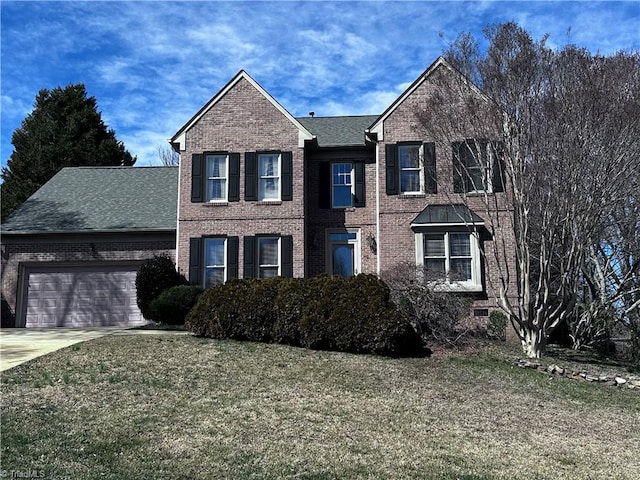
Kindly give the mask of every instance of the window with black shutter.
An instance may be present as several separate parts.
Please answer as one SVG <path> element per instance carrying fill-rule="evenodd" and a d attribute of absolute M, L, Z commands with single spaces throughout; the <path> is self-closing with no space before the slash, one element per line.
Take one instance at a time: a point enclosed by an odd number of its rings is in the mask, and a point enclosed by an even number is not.
<path fill-rule="evenodd" d="M 416 142 L 402 142 L 385 146 L 386 168 L 386 194 L 391 195 L 398 195 L 433 194 L 437 192 L 436 158 L 435 143 L 431 142 L 420 143 Z"/>
<path fill-rule="evenodd" d="M 220 284 L 225 282 L 231 278 L 237 278 L 238 274 L 238 237 L 232 236 L 207 236 L 203 237 L 195 237 L 190 239 L 189 274 L 189 283 L 196 285 L 202 285 L 206 287 L 216 284 Z"/>
<path fill-rule="evenodd" d="M 453 157 L 453 189 L 455 193 L 495 193 L 504 191 L 504 180 L 503 147 L 501 142 L 478 139 L 469 139 L 462 142 L 456 142 L 452 143 Z"/>
<path fill-rule="evenodd" d="M 282 236 L 277 235 L 244 236 L 244 278 L 269 278 L 278 276 L 287 277 L 293 277 L 293 237 L 289 235 Z"/>
<path fill-rule="evenodd" d="M 239 201 L 239 180 L 240 154 L 232 152 L 207 152 L 192 155 L 192 172 L 191 199 L 192 203 L 209 202 L 232 202 Z"/>
<path fill-rule="evenodd" d="M 292 152 L 265 151 L 263 152 L 245 152 L 245 201 L 293 201 L 293 161 Z"/>

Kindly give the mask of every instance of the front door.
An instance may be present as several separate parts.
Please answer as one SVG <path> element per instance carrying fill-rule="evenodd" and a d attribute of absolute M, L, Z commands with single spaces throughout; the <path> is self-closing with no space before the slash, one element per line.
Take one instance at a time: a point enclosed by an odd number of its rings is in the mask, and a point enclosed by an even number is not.
<path fill-rule="evenodd" d="M 359 230 L 353 229 L 338 231 L 328 231 L 327 234 L 327 268 L 329 274 L 346 277 L 358 274 L 360 270 L 359 251 Z"/>

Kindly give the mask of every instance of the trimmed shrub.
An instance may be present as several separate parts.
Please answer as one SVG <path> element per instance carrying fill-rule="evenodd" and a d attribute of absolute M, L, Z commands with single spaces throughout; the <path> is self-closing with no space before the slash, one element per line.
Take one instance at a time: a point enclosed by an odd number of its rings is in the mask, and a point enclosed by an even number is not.
<path fill-rule="evenodd" d="M 507 317 L 502 311 L 498 310 L 494 310 L 490 313 L 489 320 L 486 330 L 489 338 L 505 341 L 506 339 L 506 335 Z"/>
<path fill-rule="evenodd" d="M 275 318 L 272 332 L 273 342 L 295 346 L 300 346 L 300 323 L 308 303 L 316 296 L 317 291 L 313 286 L 312 281 L 307 279 L 289 278 L 283 278 L 279 283 L 274 305 L 275 313 Z"/>
<path fill-rule="evenodd" d="M 185 322 L 186 328 L 198 335 L 211 337 L 264 342 L 274 342 L 310 348 L 387 355 L 418 355 L 423 353 L 420 338 L 390 300 L 389 289 L 381 280 L 371 275 L 360 275 L 346 279 L 336 276 L 322 276 L 309 279 L 236 279 L 208 289 L 202 294 L 197 304 L 188 314 Z"/>
<path fill-rule="evenodd" d="M 8 303 L 2 294 L 0 297 L 1 307 L 0 320 L 1 318 L 1 328 L 10 328 L 15 327 L 15 316 Z"/>
<path fill-rule="evenodd" d="M 277 278 L 260 280 L 256 279 L 232 279 L 223 285 L 216 285 L 207 289 L 192 311 L 185 320 L 185 326 L 191 331 L 199 335 L 217 338 L 231 338 L 235 339 L 265 342 L 272 341 L 273 326 L 275 319 L 274 301 L 277 294 L 277 286 L 283 279 Z"/>
<path fill-rule="evenodd" d="M 172 325 L 180 325 L 184 324 L 185 318 L 188 313 L 193 307 L 204 290 L 202 287 L 190 285 L 178 285 L 163 291 L 158 297 L 151 301 L 149 308 L 150 315 L 150 319 L 157 322 Z"/>
<path fill-rule="evenodd" d="M 151 319 L 149 307 L 152 301 L 158 297 L 164 290 L 184 283 L 181 276 L 176 270 L 175 265 L 170 257 L 166 253 L 146 260 L 141 264 L 136 276 L 136 287 L 137 303 L 143 316 L 147 319 Z"/>
<path fill-rule="evenodd" d="M 411 327 L 407 320 L 390 300 L 390 291 L 385 283 L 373 275 L 358 275 L 344 279 L 340 277 L 327 277 L 317 281 L 322 295 L 308 304 L 302 323 L 302 345 L 307 347 L 361 353 L 371 353 L 383 355 L 417 355 L 421 353 L 422 345 L 420 338 Z"/>

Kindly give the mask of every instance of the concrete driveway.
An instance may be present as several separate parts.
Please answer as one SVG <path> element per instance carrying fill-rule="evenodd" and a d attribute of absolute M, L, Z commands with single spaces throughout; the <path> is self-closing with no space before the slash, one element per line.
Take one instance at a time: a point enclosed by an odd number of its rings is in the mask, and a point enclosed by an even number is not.
<path fill-rule="evenodd" d="M 53 328 L 35 329 L 17 328 L 0 330 L 0 371 L 4 371 L 27 361 L 73 344 L 113 334 L 127 332 L 127 327 L 90 327 L 86 328 Z"/>

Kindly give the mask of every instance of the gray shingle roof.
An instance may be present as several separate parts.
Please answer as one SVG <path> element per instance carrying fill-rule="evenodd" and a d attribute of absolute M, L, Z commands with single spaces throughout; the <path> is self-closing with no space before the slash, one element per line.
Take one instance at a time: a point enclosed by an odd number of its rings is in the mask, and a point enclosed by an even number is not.
<path fill-rule="evenodd" d="M 176 229 L 178 167 L 69 167 L 61 170 L 14 212 L 2 226 L 2 234 L 21 233 L 169 230 Z"/>
<path fill-rule="evenodd" d="M 361 146 L 365 145 L 365 130 L 369 127 L 377 120 L 378 116 L 374 115 L 365 115 L 361 116 L 312 117 L 302 117 L 297 119 L 304 127 L 317 137 L 319 147 L 350 146 Z"/>

